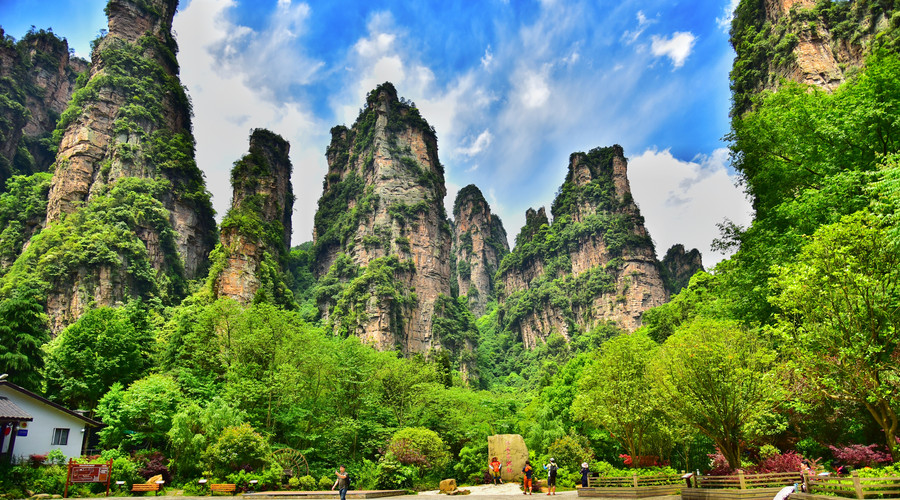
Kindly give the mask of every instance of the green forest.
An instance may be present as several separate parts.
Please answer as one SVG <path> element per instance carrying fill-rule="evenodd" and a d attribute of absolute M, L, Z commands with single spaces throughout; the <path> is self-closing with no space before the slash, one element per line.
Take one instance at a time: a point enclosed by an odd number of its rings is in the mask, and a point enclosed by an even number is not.
<path fill-rule="evenodd" d="M 12 382 L 69 408 L 83 409 L 105 424 L 87 461 L 114 460 L 114 478 L 132 484 L 161 473 L 169 487 L 200 495 L 199 478 L 236 484 L 242 489 L 330 489 L 337 465 L 346 463 L 356 489 L 435 489 L 441 479 L 454 478 L 462 484 L 482 483 L 488 462 L 487 437 L 494 434 L 522 434 L 534 464 L 556 457 L 563 488 L 574 487 L 584 460 L 596 474 L 623 475 L 700 470 L 704 474 L 798 471 L 804 459 L 827 471 L 843 464 L 873 476 L 900 475 L 900 373 L 900 58 L 892 39 L 900 14 L 889 17 L 890 28 L 873 41 L 864 64 L 833 92 L 781 79 L 776 91 L 759 89 L 778 65 L 780 27 L 752 24 L 751 1 L 742 0 L 731 35 L 739 55 L 731 75 L 734 102 L 729 143 L 732 164 L 753 204 L 754 219 L 748 227 L 723 222 L 716 245 L 732 255 L 707 271 L 700 271 L 668 303 L 645 312 L 641 328 L 627 333 L 611 322 L 566 338 L 557 332 L 529 351 L 509 325 L 521 311 L 557 297 L 577 303 L 580 291 L 606 286 L 606 276 L 546 280 L 540 291 L 503 301 L 496 292 L 484 316 L 474 318 L 462 296 L 441 296 L 434 332 L 451 345 L 474 344 L 474 353 L 465 360 L 441 350 L 408 356 L 376 351 L 342 328 L 332 328 L 317 306 L 321 298 L 345 292 L 342 283 L 361 274 L 387 287 L 405 263 L 389 257 L 357 270 L 350 258 L 341 258 L 317 281 L 314 267 L 320 247 L 309 241 L 267 261 L 276 286 L 245 307 L 230 299 L 213 299 L 206 278 L 188 280 L 177 262 L 158 272 L 150 267 L 145 248 L 128 228 L 139 224 L 159 227 L 164 246 L 175 244 L 160 198 L 172 187 L 157 180 L 120 179 L 81 211 L 39 232 L 20 259 L 29 217 L 45 213 L 51 173 L 11 176 L 0 198 L 0 268 L 0 370 Z M 76 268 L 117 259 L 128 256 L 133 283 L 143 292 L 120 307 L 94 307 L 53 337 L 46 311 L 47 290 Z M 64 457 L 53 454 L 22 463 L 0 465 L 0 490 L 13 499 L 31 492 L 62 494 L 65 478 Z M 505 256 L 497 273 L 516 265 L 530 252 L 561 259 L 553 251 L 577 243 L 578 232 L 566 222 L 522 228 L 516 251 Z M 579 224 L 629 244 L 620 223 L 597 216 Z M 338 231 L 349 214 L 336 205 L 317 214 Z M 158 148 L 191 149 L 176 137 L 158 137 Z M 230 212 L 224 224 L 252 226 L 254 219 Z M 574 201 L 565 185 L 553 205 L 555 211 Z M 102 493 L 100 484 L 74 488 L 77 497 Z M 259 238 L 278 241 L 277 231 L 262 227 Z M 187 183 L 176 188 L 190 195 L 201 188 Z M 126 64 L 134 54 L 116 47 Z M 296 469 L 292 478 L 283 478 L 284 468 Z M 195 203 L 210 204 L 202 192 Z"/>

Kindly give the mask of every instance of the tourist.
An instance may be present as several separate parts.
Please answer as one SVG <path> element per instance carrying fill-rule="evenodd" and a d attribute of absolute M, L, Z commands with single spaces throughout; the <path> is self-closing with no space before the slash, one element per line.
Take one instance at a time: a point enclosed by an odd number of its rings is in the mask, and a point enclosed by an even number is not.
<path fill-rule="evenodd" d="M 533 468 L 530 463 L 531 462 L 526 460 L 525 464 L 522 470 L 524 474 L 523 485 L 523 494 L 533 494 L 533 483 L 532 485 Z"/>
<path fill-rule="evenodd" d="M 341 465 L 336 473 L 337 479 L 331 490 L 333 490 L 337 487 L 340 495 L 340 500 L 346 500 L 346 496 L 347 490 L 349 486 L 349 474 L 347 473 L 344 465 Z"/>
<path fill-rule="evenodd" d="M 554 458 L 550 458 L 549 463 L 544 465 L 544 469 L 548 471 L 548 495 L 556 495 L 556 483 L 558 466 L 557 465 Z"/>
<path fill-rule="evenodd" d="M 500 477 L 501 471 L 501 464 L 495 455 L 490 463 L 490 467 L 492 476 L 495 484 L 502 484 L 502 481 Z"/>
<path fill-rule="evenodd" d="M 587 462 L 583 462 L 581 465 L 581 476 L 582 474 L 581 483 L 582 487 L 584 488 L 588 487 L 588 477 L 590 474 L 590 470 Z"/>

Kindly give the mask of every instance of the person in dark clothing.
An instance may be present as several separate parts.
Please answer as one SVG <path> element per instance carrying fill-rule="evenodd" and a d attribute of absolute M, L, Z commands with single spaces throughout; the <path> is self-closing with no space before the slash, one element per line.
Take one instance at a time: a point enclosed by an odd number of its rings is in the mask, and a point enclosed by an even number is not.
<path fill-rule="evenodd" d="M 588 487 L 588 477 L 590 474 L 590 470 L 586 461 L 581 464 L 581 484 L 583 488 Z"/>

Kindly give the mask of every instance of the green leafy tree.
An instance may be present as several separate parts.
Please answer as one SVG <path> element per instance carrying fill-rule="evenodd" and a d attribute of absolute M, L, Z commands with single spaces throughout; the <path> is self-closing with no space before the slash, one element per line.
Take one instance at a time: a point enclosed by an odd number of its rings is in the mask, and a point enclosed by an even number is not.
<path fill-rule="evenodd" d="M 554 458 L 559 465 L 566 468 L 571 471 L 579 469 L 582 462 L 591 462 L 594 456 L 593 450 L 584 442 L 573 436 L 567 435 L 557 440 L 551 444 L 548 450 L 549 455 Z"/>
<path fill-rule="evenodd" d="M 136 381 L 123 391 L 121 385 L 116 383 L 106 395 L 99 401 L 96 413 L 107 426 L 99 432 L 101 444 L 105 446 L 131 448 L 162 448 L 166 443 L 166 436 L 172 425 L 172 419 L 184 397 L 176 381 L 169 376 L 154 374 Z"/>
<path fill-rule="evenodd" d="M 139 378 L 150 365 L 150 354 L 152 346 L 152 338 L 146 330 L 137 327 L 132 312 L 124 308 L 101 307 L 87 312 L 75 323 L 66 328 L 59 336 L 47 345 L 46 372 L 48 395 L 70 407 L 94 409 L 101 396 L 116 382 L 126 385 Z"/>
<path fill-rule="evenodd" d="M 243 466 L 248 466 L 255 470 L 259 470 L 266 465 L 270 452 L 269 444 L 265 438 L 254 430 L 250 425 L 246 423 L 238 426 L 227 427 L 222 431 L 217 440 L 205 450 L 203 457 L 211 471 L 219 477 L 223 477 L 228 474 L 236 471 Z"/>
<path fill-rule="evenodd" d="M 575 415 L 605 429 L 620 442 L 630 456 L 634 457 L 648 455 L 653 433 L 661 424 L 659 405 L 651 388 L 653 384 L 646 370 L 659 346 L 646 333 L 639 331 L 632 334 L 621 335 L 603 344 L 597 358 L 579 381 L 579 394 L 574 404 Z M 566 464 L 573 467 L 578 464 Z"/>
<path fill-rule="evenodd" d="M 40 291 L 26 283 L 17 288 L 11 297 L 0 302 L 0 373 L 9 373 L 9 381 L 33 391 L 38 391 L 42 380 L 43 356 L 42 345 L 50 339 L 47 317 L 40 300 Z"/>
<path fill-rule="evenodd" d="M 866 211 L 843 218 L 839 223 L 822 226 L 804 248 L 796 262 L 779 268 L 774 282 L 778 292 L 771 300 L 782 310 L 778 327 L 789 344 L 803 376 L 828 398 L 849 400 L 864 406 L 883 430 L 886 445 L 895 459 L 899 458 L 896 441 L 898 434 L 898 417 L 896 408 L 900 405 L 900 369 L 897 362 L 900 352 L 900 247 L 890 239 L 884 221 Z"/>
<path fill-rule="evenodd" d="M 204 407 L 192 403 L 181 408 L 172 418 L 172 424 L 170 429 L 167 433 L 173 456 L 173 464 L 178 476 L 185 479 L 199 475 L 204 469 L 203 452 L 213 443 L 226 427 L 232 427 L 239 426 L 244 423 L 245 417 L 244 413 L 229 406 L 220 398 L 215 398 Z"/>
<path fill-rule="evenodd" d="M 404 428 L 394 433 L 388 445 L 387 453 L 392 454 L 402 465 L 413 465 L 418 468 L 420 477 L 429 471 L 440 471 L 446 466 L 450 458 L 446 445 L 437 433 L 429 429 L 423 428 Z"/>
<path fill-rule="evenodd" d="M 741 454 L 745 445 L 761 437 L 783 429 L 783 423 L 775 411 L 784 393 L 779 379 L 774 371 L 776 353 L 765 346 L 756 333 L 732 321 L 704 318 L 700 318 L 684 324 L 662 345 L 653 361 L 651 368 L 664 408 L 673 416 L 711 439 L 734 468 L 740 467 Z"/>

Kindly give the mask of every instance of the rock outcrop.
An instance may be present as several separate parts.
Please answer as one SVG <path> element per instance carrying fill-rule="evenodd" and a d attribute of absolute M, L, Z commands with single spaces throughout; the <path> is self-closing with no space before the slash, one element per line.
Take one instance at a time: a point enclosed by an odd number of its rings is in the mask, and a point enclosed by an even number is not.
<path fill-rule="evenodd" d="M 213 296 L 230 298 L 247 305 L 260 293 L 270 300 L 290 303 L 290 293 L 281 277 L 290 246 L 291 225 L 294 197 L 290 178 L 292 167 L 289 157 L 289 144 L 280 136 L 264 129 L 256 129 L 251 133 L 249 153 L 234 165 L 231 175 L 233 190 L 232 207 L 221 224 L 220 233 L 221 244 L 211 255 L 213 261 L 221 264 L 213 266 Z"/>
<path fill-rule="evenodd" d="M 696 248 L 687 252 L 682 244 L 676 244 L 669 248 L 662 261 L 665 279 L 669 293 L 672 295 L 676 294 L 688 285 L 692 276 L 698 272 L 704 270 L 702 263 L 702 257 L 700 251 Z"/>
<path fill-rule="evenodd" d="M 168 303 L 178 301 L 186 292 L 185 280 L 206 274 L 208 255 L 215 242 L 213 211 L 202 173 L 194 162 L 194 142 L 191 132 L 189 100 L 178 78 L 177 49 L 170 27 L 177 4 L 175 0 L 112 0 L 108 3 L 109 33 L 95 44 L 87 84 L 76 92 L 68 108 L 63 112 L 56 129 L 62 135 L 50 188 L 45 229 L 32 240 L 12 271 L 38 273 L 51 284 L 47 299 L 48 312 L 54 332 L 75 320 L 88 305 L 113 305 L 135 297 L 157 297 Z M 92 252 L 80 251 L 76 242 L 91 239 Z M 51 251 L 56 256 L 51 263 L 42 257 Z"/>
<path fill-rule="evenodd" d="M 88 67 L 88 62 L 70 55 L 67 42 L 49 31 L 30 31 L 19 42 L 14 42 L 0 29 L 0 94 L 6 103 L 0 110 L 0 190 L 4 189 L 6 180 L 13 175 L 47 171 L 54 159 L 52 137 L 58 118 L 66 108 L 74 92 L 78 75 L 86 71 Z"/>
<path fill-rule="evenodd" d="M 467 297 L 469 309 L 477 317 L 483 315 L 488 301 L 493 294 L 494 286 L 494 277 L 502 259 L 509 251 L 507 235 L 500 218 L 491 212 L 490 207 L 480 190 L 474 185 L 468 185 L 458 192 L 454 205 L 453 218 L 454 216 L 452 250 L 455 263 L 455 278 L 459 296 Z"/>
<path fill-rule="evenodd" d="M 520 482 L 524 475 L 522 471 L 525 463 L 529 458 L 527 447 L 523 437 L 518 434 L 502 434 L 488 436 L 488 456 L 490 461 L 496 456 L 501 464 L 501 479 L 505 481 Z"/>
<path fill-rule="evenodd" d="M 668 295 L 652 243 L 639 210 L 632 198 L 627 177 L 627 163 L 620 145 L 571 154 L 567 176 L 551 208 L 554 221 L 550 224 L 543 209 L 526 212 L 526 223 L 516 239 L 516 248 L 500 263 L 498 293 L 501 300 L 499 315 L 502 326 L 520 334 L 525 347 L 532 348 L 555 332 L 567 339 L 610 321 L 627 330 L 633 330 L 640 326 L 643 312 L 668 300 Z"/>
<path fill-rule="evenodd" d="M 432 328 L 435 303 L 441 295 L 450 296 L 450 226 L 442 203 L 446 193 L 442 166 L 438 160 L 436 135 L 413 104 L 399 99 L 393 84 L 385 83 L 369 93 L 365 107 L 351 128 L 334 126 L 327 157 L 329 167 L 315 220 L 314 232 L 316 272 L 321 278 L 317 299 L 322 315 L 336 332 L 343 335 L 356 335 L 379 349 L 397 349 L 405 353 L 427 352 L 442 345 L 433 334 Z"/>
<path fill-rule="evenodd" d="M 898 37 L 897 23 L 891 21 L 894 9 L 891 5 L 853 0 L 842 2 L 817 2 L 813 0 L 743 0 L 737 8 L 731 32 L 731 42 L 737 54 L 731 75 L 735 115 L 750 109 L 752 95 L 764 89 L 774 90 L 782 79 L 818 86 L 828 91 L 833 91 L 861 66 L 874 45 L 893 43 Z"/>

